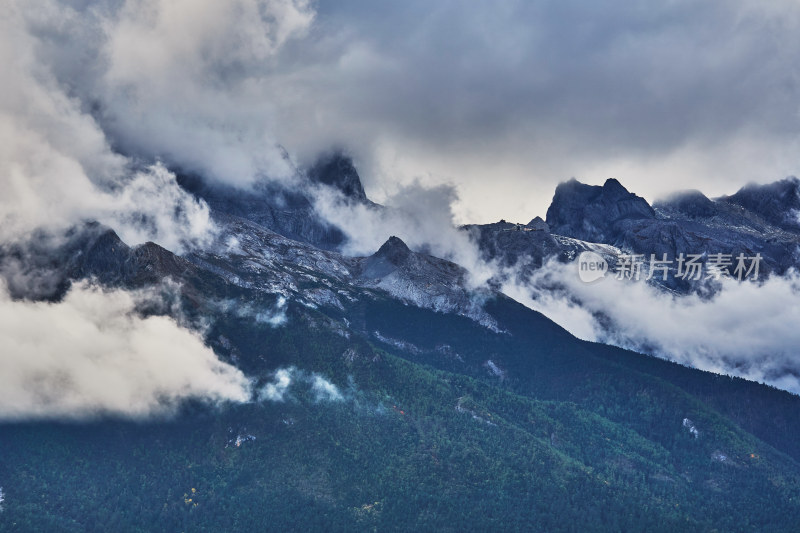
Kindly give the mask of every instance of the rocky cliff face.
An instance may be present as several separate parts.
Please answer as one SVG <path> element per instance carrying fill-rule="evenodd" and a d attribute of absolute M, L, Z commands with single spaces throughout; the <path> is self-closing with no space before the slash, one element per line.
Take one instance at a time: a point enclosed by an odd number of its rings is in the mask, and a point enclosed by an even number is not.
<path fill-rule="evenodd" d="M 326 250 L 334 250 L 344 243 L 346 237 L 339 228 L 331 225 L 316 213 L 313 204 L 313 187 L 328 187 L 342 194 L 348 201 L 370 203 L 365 194 L 359 175 L 350 158 L 339 152 L 334 152 L 319 159 L 305 174 L 301 172 L 292 183 L 283 184 L 272 182 L 258 183 L 250 189 L 243 189 L 217 184 L 208 184 L 196 176 L 180 175 L 179 180 L 182 186 L 207 202 L 215 211 L 244 218 L 292 239 L 313 245 Z"/>
<path fill-rule="evenodd" d="M 608 179 L 603 186 L 592 186 L 583 184 L 574 179 L 558 185 L 546 216 L 546 221 L 553 233 L 564 235 L 592 242 L 607 242 L 618 230 L 621 221 L 646 220 L 655 218 L 655 212 L 644 199 L 629 192 L 615 179 Z"/>
<path fill-rule="evenodd" d="M 763 185 L 747 185 L 733 195 L 720 198 L 719 201 L 741 207 L 750 212 L 759 216 L 769 223 L 784 230 L 795 232 L 800 232 L 800 180 L 795 177 L 790 177 L 774 183 Z"/>
<path fill-rule="evenodd" d="M 74 227 L 63 236 L 34 235 L 24 241 L 0 247 L 0 275 L 7 285 L 11 296 L 15 298 L 58 300 L 64 295 L 73 281 L 86 280 L 107 287 L 116 287 L 132 289 L 160 285 L 166 280 L 186 282 L 184 294 L 196 299 L 202 299 L 202 295 L 189 288 L 196 287 L 203 288 L 211 282 L 212 274 L 197 267 L 184 257 L 180 257 L 158 245 L 151 242 L 132 247 L 123 242 L 112 229 L 94 222 Z"/>
<path fill-rule="evenodd" d="M 359 175 L 350 157 L 339 151 L 335 151 L 319 158 L 308 172 L 309 179 L 313 182 L 329 186 L 343 193 L 346 197 L 359 202 L 366 202 L 367 198 Z"/>
<path fill-rule="evenodd" d="M 661 201 L 654 204 L 654 209 L 660 209 L 665 212 L 669 212 L 671 217 L 676 218 L 686 217 L 691 219 L 712 217 L 718 213 L 718 209 L 713 201 L 697 190 L 688 190 L 675 193 Z"/>
<path fill-rule="evenodd" d="M 401 239 L 391 236 L 376 253 L 369 257 L 357 260 L 359 274 L 354 283 L 364 287 L 381 289 L 399 300 L 424 308 L 465 316 L 493 330 L 498 330 L 496 322 L 481 308 L 481 301 L 493 295 L 491 291 L 474 289 L 468 287 L 466 270 L 454 263 L 428 255 L 411 251 Z"/>

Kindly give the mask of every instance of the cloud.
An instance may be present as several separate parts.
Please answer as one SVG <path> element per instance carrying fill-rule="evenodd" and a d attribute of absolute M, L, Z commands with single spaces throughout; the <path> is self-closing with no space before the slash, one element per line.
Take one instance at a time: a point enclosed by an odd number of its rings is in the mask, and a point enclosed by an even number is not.
<path fill-rule="evenodd" d="M 311 384 L 311 390 L 317 402 L 325 402 L 340 401 L 344 399 L 338 387 L 321 376 L 316 373 L 313 377 Z"/>
<path fill-rule="evenodd" d="M 3 287 L 0 291 L 0 336 L 3 340 L 3 352 L 0 358 L 0 419 L 10 420 L 19 419 L 89 418 L 100 415 L 141 417 L 172 412 L 182 400 L 195 399 L 216 403 L 249 401 L 251 383 L 238 369 L 219 360 L 196 333 L 180 327 L 174 320 L 161 316 L 141 317 L 136 314 L 137 301 L 147 295 L 117 290 L 108 292 L 85 284 L 76 284 L 60 303 L 13 301 Z"/>
<path fill-rule="evenodd" d="M 341 229 L 349 239 L 342 248 L 343 253 L 354 255 L 369 255 L 377 251 L 390 236 L 397 236 L 413 249 L 453 261 L 466 268 L 470 275 L 468 280 L 473 287 L 483 285 L 493 274 L 491 267 L 482 260 L 479 250 L 469 234 L 455 227 L 453 207 L 458 198 L 456 187 L 451 185 L 427 186 L 418 181 L 401 187 L 390 197 L 386 199 L 386 209 L 378 209 L 364 204 L 348 202 L 334 191 L 321 189 L 315 196 L 315 208 L 327 221 Z"/>
<path fill-rule="evenodd" d="M 209 244 L 213 234 L 208 208 L 180 189 L 173 174 L 156 161 L 141 165 L 115 152 L 104 132 L 84 107 L 86 103 L 70 94 L 70 84 L 56 78 L 53 69 L 41 61 L 37 52 L 43 41 L 33 35 L 34 27 L 43 21 L 28 21 L 19 2 L 6 6 L 0 21 L 0 64 L 5 75 L 0 91 L 0 188 L 4 189 L 0 201 L 0 241 L 16 240 L 39 228 L 50 230 L 62 229 L 86 220 L 98 220 L 111 226 L 131 245 L 151 239 L 179 253 L 187 247 Z M 64 10 L 55 9 L 56 4 L 45 2 L 40 16 L 55 17 Z"/>
<path fill-rule="evenodd" d="M 458 182 L 460 200 L 453 205 L 456 221 L 528 220 L 545 210 L 555 184 L 574 175 L 594 184 L 615 176 L 650 200 L 672 188 L 701 188 L 710 195 L 728 193 L 749 180 L 772 180 L 797 171 L 799 73 L 792 51 L 800 44 L 800 7 L 794 2 L 757 2 L 753 0 L 665 1 L 642 3 L 564 1 L 435 3 L 418 0 L 377 6 L 370 1 L 234 0 L 227 2 L 169 0 L 42 1 L 35 5 L 18 0 L 11 3 L 6 50 L 22 50 L 38 81 L 48 78 L 75 110 L 50 116 L 79 115 L 84 135 L 59 137 L 81 163 L 100 169 L 118 164 L 102 148 L 103 143 L 139 161 L 195 171 L 209 179 L 245 186 L 261 179 L 294 180 L 294 159 L 305 163 L 332 144 L 348 146 L 358 157 L 370 196 L 381 202 L 395 194 L 398 183 L 408 185 L 421 178 L 428 186 Z"/>
<path fill-rule="evenodd" d="M 49 0 L 35 6 L 20 0 L 11 4 L 18 26 L 27 30 L 28 42 L 24 43 L 43 71 L 47 72 L 79 104 L 81 111 L 95 120 L 115 150 L 148 162 L 160 159 L 180 169 L 196 172 L 208 179 L 245 186 L 268 175 L 271 179 L 292 178 L 296 171 L 281 147 L 276 128 L 276 107 L 281 103 L 269 84 L 279 64 L 278 52 L 291 41 L 306 34 L 316 14 L 307 0 L 232 0 L 227 2 L 180 0 L 105 0 L 89 3 Z"/>
<path fill-rule="evenodd" d="M 211 218 L 208 206 L 185 192 L 177 183 L 174 174 L 170 172 L 162 165 L 157 163 L 132 175 L 118 190 L 104 198 L 101 205 L 94 211 L 97 220 L 115 228 L 123 242 L 134 244 L 153 240 L 166 248 L 180 254 L 186 248 L 204 247 L 210 245 L 217 230 Z"/>
<path fill-rule="evenodd" d="M 701 188 L 713 195 L 729 192 L 748 180 L 771 180 L 796 171 L 798 70 L 791 53 L 800 38 L 800 6 L 788 1 L 766 7 L 752 0 L 642 3 L 557 1 L 460 3 L 411 1 L 375 9 L 363 0 L 320 4 L 318 20 L 340 31 L 324 40 L 327 54 L 316 53 L 315 76 L 297 89 L 322 108 L 316 115 L 327 118 L 317 129 L 335 128 L 365 146 L 375 168 L 371 193 L 386 183 L 383 175 L 410 180 L 420 176 L 439 182 L 458 178 L 462 201 L 455 207 L 459 219 L 497 220 L 502 217 L 526 221 L 545 210 L 555 184 L 574 175 L 596 184 L 615 176 L 649 199 L 668 188 Z"/>
<path fill-rule="evenodd" d="M 294 398 L 291 394 L 291 389 L 306 394 L 310 394 L 314 402 L 342 402 L 345 398 L 337 386 L 318 373 L 310 373 L 291 366 L 284 368 L 279 368 L 272 374 L 272 380 L 264 385 L 258 393 L 258 399 L 264 401 L 281 402 Z"/>
<path fill-rule="evenodd" d="M 768 383 L 800 395 L 800 332 L 796 326 L 800 320 L 800 275 L 793 271 L 784 277 L 774 276 L 757 283 L 747 281 L 723 280 L 720 290 L 711 297 L 667 293 L 643 282 L 618 281 L 611 276 L 592 284 L 581 283 L 574 263 L 564 264 L 551 261 L 524 283 L 507 282 L 504 291 L 534 309 L 540 311 L 580 338 L 612 344 L 663 357 L 692 367 Z"/>
<path fill-rule="evenodd" d="M 294 366 L 286 369 L 279 369 L 274 373 L 272 382 L 266 384 L 261 390 L 259 394 L 259 399 L 273 401 L 283 401 L 292 382 L 292 375 L 295 371 Z"/>
<path fill-rule="evenodd" d="M 191 0 L 130 0 L 118 11 L 100 20 L 108 40 L 100 44 L 109 69 L 96 81 L 104 103 L 101 120 L 109 133 L 126 151 L 150 158 L 158 156 L 210 178 L 236 184 L 249 184 L 258 176 L 268 175 L 273 179 L 291 177 L 294 171 L 276 141 L 274 100 L 267 85 L 269 77 L 276 67 L 276 54 L 289 40 L 304 35 L 315 15 L 306 0 L 236 0 L 225 2 L 199 2 Z"/>
<path fill-rule="evenodd" d="M 272 327 L 278 327 L 286 324 L 288 320 L 287 312 L 287 299 L 283 296 L 279 296 L 274 306 L 270 309 L 260 308 L 248 303 L 243 303 L 230 300 L 226 301 L 221 304 L 221 308 L 225 312 L 233 313 L 240 318 L 248 318 L 262 324 L 266 324 Z"/>

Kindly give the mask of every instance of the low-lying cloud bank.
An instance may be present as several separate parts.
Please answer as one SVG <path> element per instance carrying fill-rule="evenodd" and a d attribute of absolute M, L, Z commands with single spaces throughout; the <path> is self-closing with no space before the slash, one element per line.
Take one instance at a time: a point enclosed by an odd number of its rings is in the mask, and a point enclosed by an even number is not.
<path fill-rule="evenodd" d="M 84 419 L 100 415 L 140 417 L 169 414 L 184 400 L 191 399 L 213 402 L 245 402 L 251 398 L 250 382 L 241 371 L 217 358 L 196 333 L 181 327 L 173 320 L 164 316 L 139 317 L 135 311 L 137 302 L 143 295 L 119 290 L 109 291 L 77 283 L 60 303 L 12 301 L 4 286 L 0 286 L 0 338 L 3 344 L 0 359 L 0 420 L 69 418 Z"/>
<path fill-rule="evenodd" d="M 579 281 L 576 264 L 563 264 L 552 261 L 523 283 L 508 282 L 503 290 L 528 306 L 543 313 L 580 338 L 616 345 L 659 356 L 697 368 L 764 382 L 800 395 L 800 276 L 794 271 L 783 277 L 773 277 L 758 283 L 747 281 L 723 280 L 721 288 L 713 297 L 705 298 L 695 295 L 680 296 L 667 293 L 643 282 L 619 281 L 612 276 L 589 285 Z"/>

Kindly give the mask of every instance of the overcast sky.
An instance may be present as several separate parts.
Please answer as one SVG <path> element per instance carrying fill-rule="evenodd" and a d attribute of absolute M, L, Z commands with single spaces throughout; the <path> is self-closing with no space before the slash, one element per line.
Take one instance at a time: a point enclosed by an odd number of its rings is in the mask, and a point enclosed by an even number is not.
<path fill-rule="evenodd" d="M 301 165 L 334 144 L 353 152 L 370 196 L 380 202 L 417 179 L 424 185 L 454 184 L 459 198 L 453 209 L 459 222 L 486 222 L 503 218 L 524 222 L 545 212 L 557 183 L 573 177 L 592 184 L 613 177 L 650 200 L 676 189 L 698 188 L 712 196 L 731 193 L 749 181 L 768 182 L 798 173 L 800 4 L 794 1 L 714 0 L 581 1 L 563 0 L 498 1 L 248 0 L 44 0 L 34 3 L 11 0 L 0 9 L 7 26 L 0 51 L 15 65 L 4 68 L 17 101 L 5 109 L 10 136 L 24 127 L 33 131 L 29 144 L 4 160 L 9 165 L 39 149 L 32 145 L 44 138 L 48 148 L 78 162 L 86 180 L 96 185 L 116 182 L 107 175 L 132 162 L 190 168 L 212 179 L 245 185 L 262 178 L 285 179 L 293 170 L 282 157 L 281 146 Z M 48 110 L 35 109 L 31 95 Z"/>
<path fill-rule="evenodd" d="M 568 0 L 504 2 L 412 1 L 391 3 L 354 0 L 318 3 L 316 18 L 307 37 L 288 46 L 286 68 L 294 70 L 300 98 L 287 108 L 288 116 L 302 116 L 350 147 L 363 159 L 367 191 L 377 197 L 395 180 L 421 176 L 425 180 L 456 183 L 462 200 L 456 211 L 463 217 L 484 222 L 504 217 L 524 221 L 545 211 L 557 183 L 573 176 L 594 184 L 613 176 L 649 199 L 679 188 L 700 188 L 712 195 L 731 193 L 748 181 L 772 181 L 798 172 L 800 3 L 792 1 L 572 1 Z M 292 130 L 296 144 L 302 145 L 304 132 Z"/>

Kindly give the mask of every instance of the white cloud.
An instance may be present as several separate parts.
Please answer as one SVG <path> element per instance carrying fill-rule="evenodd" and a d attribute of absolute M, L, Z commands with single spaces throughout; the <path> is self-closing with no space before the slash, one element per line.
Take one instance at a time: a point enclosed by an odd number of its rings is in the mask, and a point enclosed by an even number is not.
<path fill-rule="evenodd" d="M 573 176 L 595 184 L 614 176 L 649 200 L 663 193 L 665 189 L 699 188 L 711 195 L 730 193 L 749 181 L 771 181 L 797 172 L 799 77 L 793 54 L 800 38 L 800 7 L 796 2 L 712 1 L 708 2 L 660 1 L 645 3 L 563 1 L 509 2 L 434 3 L 416 0 L 373 7 L 369 0 L 344 0 L 318 5 L 318 24 L 288 70 L 271 81 L 284 122 L 280 127 L 285 144 L 298 151 L 310 138 L 339 140 L 352 146 L 362 160 L 368 193 L 373 197 L 398 180 L 408 183 L 421 176 L 433 183 L 458 180 L 461 200 L 454 208 L 459 222 L 489 222 L 502 218 L 525 221 L 544 213 L 556 184 Z"/>
<path fill-rule="evenodd" d="M 342 402 L 345 398 L 337 386 L 318 373 L 310 373 L 291 366 L 284 368 L 279 368 L 272 375 L 272 379 L 261 388 L 258 394 L 258 398 L 263 401 L 282 402 L 292 398 L 291 389 L 301 390 L 310 394 L 315 402 Z"/>
<path fill-rule="evenodd" d="M 316 210 L 327 220 L 342 230 L 349 239 L 343 248 L 344 253 L 355 255 L 369 255 L 377 251 L 389 237 L 396 236 L 403 240 L 410 248 L 453 261 L 467 269 L 471 286 L 479 286 L 486 282 L 493 274 L 492 268 L 481 259 L 480 252 L 468 233 L 460 230 L 454 224 L 453 206 L 457 199 L 457 191 L 450 185 L 427 187 L 418 182 L 400 188 L 386 200 L 386 209 L 377 210 L 362 204 L 346 202 L 333 191 L 321 191 L 316 196 Z"/>
<path fill-rule="evenodd" d="M 524 222 L 544 212 L 555 184 L 574 175 L 593 184 L 615 176 L 649 200 L 664 193 L 664 182 L 674 188 L 699 187 L 710 195 L 729 193 L 750 180 L 772 180 L 796 172 L 798 75 L 792 51 L 797 48 L 800 10 L 793 2 L 656 2 L 641 9 L 618 4 L 596 6 L 578 2 L 473 2 L 469 7 L 412 0 L 376 8 L 364 0 L 313 3 L 307 0 L 103 0 L 95 2 L 12 0 L 3 34 L 7 55 L 65 98 L 75 110 L 44 113 L 49 122 L 79 114 L 85 124 L 81 135 L 50 134 L 52 145 L 82 164 L 86 172 L 120 164 L 103 149 L 105 143 L 152 164 L 158 157 L 170 166 L 196 171 L 209 178 L 244 186 L 262 178 L 291 179 L 295 169 L 278 144 L 303 161 L 334 143 L 347 145 L 360 157 L 369 193 L 379 199 L 398 182 L 408 184 L 422 176 L 429 185 L 459 181 L 461 200 L 453 206 L 458 222 L 512 219 Z M 16 71 L 4 65 L 5 81 L 15 86 Z M 22 99 L 37 98 L 37 91 L 22 91 Z"/>
<path fill-rule="evenodd" d="M 187 246 L 205 245 L 210 241 L 213 231 L 207 207 L 180 189 L 171 173 L 158 163 L 136 170 L 132 162 L 112 151 L 109 141 L 92 116 L 83 111 L 84 103 L 70 95 L 69 85 L 58 79 L 36 53 L 42 43 L 35 36 L 18 3 L 12 3 L 0 19 L 0 66 L 5 74 L 0 89 L 0 189 L 0 241 L 17 239 L 37 228 L 54 230 L 87 220 L 98 220 L 115 228 L 130 245 L 153 240 L 179 253 Z M 43 12 L 61 13 L 51 2 Z"/>
<path fill-rule="evenodd" d="M 273 373 L 273 381 L 266 384 L 261 390 L 259 394 L 259 399 L 279 402 L 283 401 L 292 382 L 293 375 L 297 370 L 293 367 L 288 368 L 279 369 Z"/>
<path fill-rule="evenodd" d="M 276 142 L 274 100 L 267 85 L 267 78 L 275 68 L 276 54 L 290 40 L 305 34 L 315 15 L 306 0 L 235 0 L 223 2 L 198 2 L 194 0 L 128 0 L 120 10 L 101 20 L 108 41 L 99 44 L 109 67 L 97 82 L 97 90 L 103 95 L 105 127 L 127 150 L 147 157 L 160 156 L 191 170 L 201 172 L 208 178 L 239 184 L 249 184 L 258 176 L 268 175 L 273 179 L 292 176 L 293 171 Z"/>
<path fill-rule="evenodd" d="M 800 394 L 800 327 L 800 275 L 793 272 L 783 277 L 774 276 L 760 282 L 724 280 L 721 288 L 713 297 L 705 298 L 695 295 L 682 296 L 664 292 L 643 282 L 617 281 L 612 275 L 597 283 L 587 284 L 580 281 L 575 264 L 563 264 L 553 261 L 535 273 L 527 283 L 516 285 L 510 282 L 503 289 L 530 307 L 543 313 L 580 338 L 612 344 L 656 355 L 697 368 L 767 383 Z"/>
<path fill-rule="evenodd" d="M 311 383 L 311 389 L 315 397 L 316 401 L 323 402 L 338 401 L 342 401 L 344 398 L 337 386 L 327 380 L 318 374 L 314 374 Z"/>
<path fill-rule="evenodd" d="M 255 308 L 251 305 L 247 304 L 243 305 L 236 305 L 235 312 L 239 317 L 248 317 L 253 319 L 257 322 L 274 327 L 285 325 L 288 321 L 288 317 L 286 312 L 287 308 L 287 300 L 284 296 L 279 296 L 277 301 L 272 309 Z"/>
<path fill-rule="evenodd" d="M 0 419 L 87 418 L 103 414 L 137 417 L 169 413 L 184 399 L 196 399 L 214 402 L 244 402 L 250 399 L 250 382 L 238 369 L 219 360 L 197 334 L 182 328 L 173 320 L 164 316 L 139 317 L 135 310 L 137 300 L 147 295 L 116 290 L 108 291 L 77 283 L 59 303 L 12 301 L 4 287 L 0 290 L 0 338 L 4 339 L 0 360 Z"/>
<path fill-rule="evenodd" d="M 107 196 L 95 211 L 96 219 L 115 228 L 123 241 L 134 244 L 149 241 L 154 241 L 166 248 L 179 253 L 186 248 L 205 247 L 211 243 L 217 230 L 211 218 L 208 206 L 185 192 L 177 183 L 174 175 L 161 164 L 155 164 L 142 171 L 137 172 L 117 191 Z"/>

